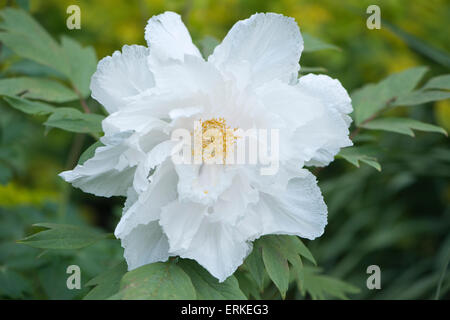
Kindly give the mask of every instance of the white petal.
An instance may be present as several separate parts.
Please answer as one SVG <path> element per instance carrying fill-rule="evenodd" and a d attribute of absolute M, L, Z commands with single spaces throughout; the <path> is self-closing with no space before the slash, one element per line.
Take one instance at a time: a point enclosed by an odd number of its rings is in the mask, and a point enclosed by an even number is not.
<path fill-rule="evenodd" d="M 94 157 L 88 160 L 83 165 L 77 165 L 73 170 L 62 172 L 60 175 L 63 179 L 86 192 L 101 196 L 109 197 L 119 195 L 126 195 L 128 189 L 132 184 L 136 164 L 139 160 L 138 157 L 141 156 L 137 150 L 132 151 L 132 147 L 128 143 L 128 138 L 127 134 L 121 134 L 109 139 L 101 139 L 106 145 L 96 149 Z"/>
<path fill-rule="evenodd" d="M 347 92 L 342 86 L 339 81 L 324 75 L 316 75 L 310 74 L 300 78 L 297 88 L 304 93 L 321 101 L 326 110 L 321 117 L 309 123 L 297 131 L 295 135 L 296 147 L 299 149 L 307 150 L 309 153 L 307 165 L 312 165 L 321 166 L 328 165 L 334 158 L 341 148 L 351 146 L 352 142 L 349 138 L 349 126 L 352 119 L 347 115 L 353 111 L 350 98 Z"/>
<path fill-rule="evenodd" d="M 154 86 L 154 81 L 152 73 L 149 68 L 147 63 L 147 59 L 149 52 L 148 48 L 141 46 L 134 45 L 132 46 L 123 46 L 122 53 L 118 51 L 114 52 L 112 56 L 105 57 L 98 63 L 97 70 L 92 77 L 90 88 L 92 92 L 92 97 L 102 104 L 109 113 L 119 110 L 125 106 L 127 98 L 138 94 Z"/>
<path fill-rule="evenodd" d="M 299 177 L 290 180 L 284 192 L 268 193 L 260 192 L 260 201 L 253 208 L 239 226 L 241 232 L 253 239 L 266 234 L 282 234 L 297 235 L 311 240 L 322 235 L 327 222 L 327 209 L 314 175 L 304 169 L 299 172 Z"/>
<path fill-rule="evenodd" d="M 180 164 L 175 167 L 179 177 L 178 192 L 180 200 L 197 202 L 206 205 L 210 205 L 214 203 L 222 193 L 232 185 L 233 178 L 236 172 L 230 168 L 226 168 L 224 165 L 218 164 L 187 165 L 183 164 Z"/>
<path fill-rule="evenodd" d="M 235 73 L 248 68 L 236 68 L 235 65 L 241 66 L 247 63 L 250 64 L 251 81 L 255 84 L 260 84 L 275 79 L 279 79 L 285 82 L 289 82 L 295 78 L 296 80 L 299 69 L 299 61 L 301 53 L 303 49 L 303 41 L 297 24 L 294 19 L 279 14 L 269 13 L 258 13 L 245 20 L 237 22 L 232 28 L 224 39 L 222 43 L 216 47 L 213 53 L 208 60 L 215 64 L 219 69 L 225 73 Z M 245 71 L 242 76 L 246 77 L 248 76 Z"/>
<path fill-rule="evenodd" d="M 212 64 L 208 63 L 201 58 L 194 56 L 186 56 L 183 62 L 178 61 L 168 64 L 162 65 L 158 65 L 153 68 L 158 89 L 164 92 L 169 92 L 173 94 L 181 94 L 185 95 L 200 92 L 212 94 L 219 90 L 223 90 L 225 84 L 221 74 Z M 215 96 L 216 99 L 220 97 Z"/>
<path fill-rule="evenodd" d="M 162 262 L 167 260 L 169 256 L 168 250 L 169 248 L 168 240 L 157 221 L 154 221 L 144 225 L 139 225 L 135 228 L 121 240 L 122 247 L 124 248 L 124 255 L 128 265 L 128 270 L 132 270 L 144 265 L 160 261 Z"/>
<path fill-rule="evenodd" d="M 161 213 L 160 224 L 168 238 L 170 246 L 170 252 L 175 252 L 189 248 L 193 238 L 196 234 L 201 223 L 206 213 L 206 207 L 197 203 L 173 201 L 175 202 L 170 203 L 161 209 Z"/>
<path fill-rule="evenodd" d="M 189 33 L 182 21 L 180 16 L 173 12 L 166 12 L 164 13 L 150 18 L 145 29 L 145 38 L 151 51 L 152 59 L 163 61 L 170 59 L 183 60 L 184 55 L 194 55 L 200 57 L 202 56 L 196 46 L 193 44 Z"/>
<path fill-rule="evenodd" d="M 206 269 L 221 282 L 222 282 L 236 271 L 250 252 L 252 247 L 251 243 L 247 243 L 243 237 L 236 228 L 223 223 L 211 222 L 204 218 L 190 245 L 189 249 L 177 251 L 176 254 L 183 258 L 187 258 L 195 260 Z"/>
<path fill-rule="evenodd" d="M 129 234 L 135 227 L 141 224 L 147 224 L 151 221 L 159 220 L 161 208 L 176 199 L 176 192 L 177 176 L 170 161 L 167 161 L 158 167 L 150 178 L 151 181 L 146 190 L 140 194 L 138 199 L 125 211 L 118 224 L 115 230 L 115 236 L 118 238 L 122 238 Z"/>

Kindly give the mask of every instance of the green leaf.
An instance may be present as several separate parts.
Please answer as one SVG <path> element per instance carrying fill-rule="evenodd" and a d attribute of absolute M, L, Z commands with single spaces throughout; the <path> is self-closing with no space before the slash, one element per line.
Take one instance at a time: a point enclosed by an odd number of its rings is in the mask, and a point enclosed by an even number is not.
<path fill-rule="evenodd" d="M 12 168 L 8 165 L 0 161 L 0 184 L 2 185 L 6 185 L 12 178 L 14 173 Z"/>
<path fill-rule="evenodd" d="M 262 248 L 260 245 L 260 240 L 256 240 L 253 245 L 253 249 L 249 256 L 245 259 L 245 265 L 248 269 L 251 275 L 256 282 L 260 290 L 262 290 L 264 286 L 264 281 L 265 271 L 262 256 Z"/>
<path fill-rule="evenodd" d="M 97 133 L 102 132 L 101 121 L 103 120 L 104 116 L 97 114 L 91 114 L 83 113 L 76 109 L 72 108 L 57 108 L 55 112 L 50 116 L 44 124 L 49 127 L 53 127 L 68 131 L 82 133 Z"/>
<path fill-rule="evenodd" d="M 56 108 L 48 104 L 42 102 L 32 101 L 14 96 L 5 96 L 3 99 L 12 107 L 20 111 L 28 114 L 37 115 L 45 115 L 54 112 L 55 109 Z"/>
<path fill-rule="evenodd" d="M 262 239 L 262 255 L 265 267 L 268 274 L 270 278 L 275 284 L 284 300 L 289 286 L 289 268 L 286 255 L 285 256 L 278 243 L 271 241 L 270 236 L 266 236 L 266 237 Z"/>
<path fill-rule="evenodd" d="M 362 126 L 367 129 L 388 131 L 408 135 L 414 137 L 413 129 L 420 131 L 441 133 L 447 136 L 447 132 L 442 128 L 438 126 L 426 123 L 421 122 L 417 120 L 408 118 L 400 118 L 391 117 L 387 118 L 376 119 Z"/>
<path fill-rule="evenodd" d="M 13 96 L 19 95 L 25 98 L 42 100 L 52 102 L 61 103 L 78 99 L 76 93 L 60 83 L 56 81 L 48 79 L 24 77 L 12 78 L 0 79 L 0 95 Z"/>
<path fill-rule="evenodd" d="M 320 274 L 320 269 L 312 267 L 304 267 L 304 278 L 302 282 L 298 281 L 298 285 L 302 295 L 309 294 L 313 300 L 320 299 L 324 299 L 328 297 L 333 297 L 343 299 L 348 299 L 347 294 L 357 294 L 360 290 L 354 286 L 337 279 L 327 276 Z"/>
<path fill-rule="evenodd" d="M 317 264 L 312 254 L 309 250 L 304 244 L 297 236 L 279 235 L 278 238 L 281 243 L 281 245 L 286 251 L 289 250 L 289 251 L 300 255 L 304 257 L 314 264 L 314 265 L 318 265 Z"/>
<path fill-rule="evenodd" d="M 434 101 L 444 100 L 450 98 L 450 92 L 434 90 L 417 90 L 400 97 L 391 105 L 396 106 L 408 106 L 422 104 Z"/>
<path fill-rule="evenodd" d="M 119 291 L 120 287 L 120 282 L 123 276 L 127 271 L 127 265 L 125 261 L 122 261 L 110 269 L 101 274 L 87 282 L 84 286 L 96 286 L 82 299 L 87 300 L 98 300 L 105 299 L 115 294 Z"/>
<path fill-rule="evenodd" d="M 32 60 L 44 65 L 52 68 L 66 75 L 70 74 L 70 67 L 66 57 L 63 53 L 57 42 L 48 34 L 46 30 L 25 11 L 20 9 L 7 8 L 0 11 L 0 16 L 3 20 L 0 24 L 0 41 L 2 42 L 19 56 Z"/>
<path fill-rule="evenodd" d="M 310 52 L 324 50 L 340 50 L 340 48 L 334 45 L 325 42 L 315 37 L 314 37 L 307 33 L 302 32 L 302 35 L 304 43 L 304 52 Z"/>
<path fill-rule="evenodd" d="M 5 71 L 5 75 L 11 76 L 22 75 L 34 77 L 51 77 L 64 78 L 64 76 L 60 73 L 55 70 L 43 65 L 31 60 L 27 59 L 21 59 L 14 62 L 10 65 L 9 65 Z"/>
<path fill-rule="evenodd" d="M 382 20 L 382 24 L 403 40 L 412 49 L 430 59 L 446 67 L 450 67 L 450 56 L 446 52 L 436 48 L 411 34 L 406 32 L 398 27 L 388 22 L 389 21 Z"/>
<path fill-rule="evenodd" d="M 95 155 L 95 151 L 98 147 L 103 146 L 104 146 L 102 142 L 101 141 L 97 141 L 87 148 L 81 155 L 78 162 L 79 165 L 83 164 L 85 162 L 90 159 Z"/>
<path fill-rule="evenodd" d="M 46 249 L 77 249 L 89 246 L 100 240 L 104 239 L 110 235 L 108 234 L 103 234 L 89 228 L 72 225 L 49 223 L 39 223 L 32 226 L 47 228 L 48 230 L 39 232 L 16 242 L 28 245 L 32 247 Z"/>
<path fill-rule="evenodd" d="M 323 73 L 327 72 L 327 69 L 322 67 L 311 67 L 302 65 L 300 71 L 300 73 L 304 73 L 302 74 L 309 73 Z"/>
<path fill-rule="evenodd" d="M 206 36 L 201 40 L 200 39 L 199 44 L 200 50 L 204 58 L 207 59 L 213 52 L 215 48 L 220 42 L 215 38 L 211 36 Z"/>
<path fill-rule="evenodd" d="M 190 278 L 195 288 L 197 295 L 197 299 L 204 300 L 244 300 L 247 298 L 240 289 L 238 282 L 234 276 L 231 276 L 221 283 L 197 263 L 192 260 L 183 260 L 176 265 L 180 266 Z"/>
<path fill-rule="evenodd" d="M 379 171 L 381 171 L 381 167 L 376 158 L 370 155 L 374 153 L 374 148 L 366 146 L 359 147 L 351 147 L 343 148 L 337 156 L 338 158 L 342 158 L 359 168 L 360 166 L 359 162 L 365 163 Z"/>
<path fill-rule="evenodd" d="M 409 94 L 417 85 L 427 71 L 427 67 L 414 67 L 398 73 L 394 73 L 376 84 L 369 84 L 360 89 L 356 90 L 352 95 L 352 100 L 355 111 L 355 121 L 358 126 L 378 112 L 391 105 L 399 97 Z"/>
<path fill-rule="evenodd" d="M 429 80 L 423 87 L 423 89 L 433 89 L 450 90 L 450 74 L 445 74 L 447 75 L 443 75 L 435 77 Z"/>
<path fill-rule="evenodd" d="M 65 53 L 68 58 L 70 70 L 69 76 L 71 81 L 83 97 L 88 97 L 90 94 L 90 81 L 91 77 L 96 70 L 97 63 L 97 59 L 95 51 L 92 47 L 86 47 L 84 48 L 77 42 L 68 37 L 63 37 L 61 43 L 63 52 Z"/>
<path fill-rule="evenodd" d="M 246 297 L 251 298 L 251 296 L 255 299 L 261 300 L 261 298 L 260 289 L 253 279 L 251 275 L 247 272 L 241 272 L 237 271 L 234 275 L 237 279 L 239 283 L 239 286 L 242 291 Z"/>
<path fill-rule="evenodd" d="M 28 279 L 25 278 L 21 275 L 15 271 L 2 266 L 0 269 L 0 296 L 6 296 L 10 298 L 23 298 L 23 293 L 27 292 L 31 292 L 32 288 L 31 284 Z"/>
<path fill-rule="evenodd" d="M 171 262 L 161 263 L 163 262 L 157 262 L 140 267 L 125 274 L 121 281 L 120 290 L 116 295 L 109 298 L 112 299 L 135 300 L 173 300 L 196 299 L 196 294 L 195 289 L 188 275 L 177 265 Z"/>

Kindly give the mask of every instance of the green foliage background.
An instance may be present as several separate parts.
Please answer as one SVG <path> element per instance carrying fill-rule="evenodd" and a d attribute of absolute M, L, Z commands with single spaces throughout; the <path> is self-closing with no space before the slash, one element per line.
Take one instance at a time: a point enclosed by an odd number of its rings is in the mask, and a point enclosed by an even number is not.
<path fill-rule="evenodd" d="M 379 122 L 364 122 L 368 117 L 361 116 L 354 140 L 358 148 L 343 152 L 328 168 L 316 171 L 329 211 L 329 222 L 324 236 L 312 242 L 304 242 L 315 257 L 300 248 L 297 257 L 279 250 L 289 246 L 286 239 L 264 238 L 256 246 L 264 249 L 255 252 L 237 274 L 220 287 L 202 270 L 188 261 L 172 261 L 168 267 L 156 264 L 120 279 L 125 270 L 119 241 L 95 232 L 111 233 L 120 217 L 122 199 L 104 199 L 85 194 L 62 181 L 56 174 L 75 165 L 81 152 L 95 142 L 99 132 L 93 128 L 103 113 L 101 107 L 87 95 L 82 75 L 72 80 L 79 88 L 89 107 L 97 116 L 86 118 L 76 92 L 43 82 L 40 78 L 59 79 L 59 72 L 14 54 L 7 46 L 2 46 L 0 53 L 0 134 L 0 298 L 54 299 L 102 298 L 112 296 L 122 287 L 151 273 L 163 277 L 169 268 L 181 283 L 188 274 L 194 286 L 179 287 L 180 295 L 167 295 L 166 298 L 186 298 L 195 289 L 197 297 L 238 298 L 236 290 L 250 298 L 288 298 L 429 299 L 450 297 L 450 272 L 446 272 L 450 257 L 450 154 L 448 138 L 443 134 L 414 131 L 415 136 L 411 138 L 411 129 L 440 132 L 440 128 L 423 126 L 422 122 L 440 125 L 448 132 L 450 127 L 449 81 L 430 89 L 439 89 L 440 98 L 424 99 L 429 90 L 426 84 L 429 79 L 449 72 L 450 64 L 447 24 L 450 19 L 450 7 L 445 0 L 410 1 L 318 1 L 296 0 L 261 1 L 190 0 L 92 1 L 33 0 L 29 1 L 7 1 L 8 6 L 25 8 L 59 43 L 62 37 L 71 37 L 84 47 L 92 46 L 96 52 L 78 48 L 70 40 L 64 40 L 70 51 L 81 50 L 86 61 L 112 54 L 126 44 L 144 44 L 144 29 L 147 19 L 166 10 L 179 11 L 197 44 L 207 50 L 212 38 L 221 39 L 235 22 L 257 12 L 275 11 L 296 18 L 302 32 L 333 45 L 325 50 L 309 51 L 307 45 L 301 60 L 302 67 L 338 78 L 352 95 L 354 107 L 365 106 L 369 96 L 374 105 L 367 116 L 387 105 L 376 106 L 377 88 L 360 88 L 412 67 L 427 66 L 428 70 L 416 69 L 396 86 L 394 79 L 377 85 L 394 91 L 383 103 L 394 98 Z M 69 250 L 35 249 L 31 244 L 53 225 L 31 225 L 44 222 L 94 227 L 91 246 Z M 383 21 L 381 30 L 367 30 L 365 9 L 371 4 L 379 4 Z M 82 290 L 68 290 L 66 268 L 72 264 L 78 264 L 82 271 Z M 366 268 L 374 264 L 380 266 L 382 273 L 382 290 L 368 290 Z M 72 3 L 81 7 L 81 30 L 68 30 L 66 9 Z M 122 290 L 113 298 L 152 298 L 155 294 L 146 287 L 137 292 Z M 404 97 L 396 96 L 415 75 L 418 79 Z M 296 266 L 300 266 L 303 278 L 294 282 Z M 289 280 L 280 272 L 285 265 L 292 274 Z M 32 99 L 46 100 L 38 105 L 27 105 Z M 22 83 L 21 76 L 41 80 Z M 317 261 L 324 274 L 308 260 Z M 15 242 L 23 238 L 29 246 Z M 418 88 L 412 97 L 410 92 L 417 84 Z M 267 271 L 259 270 L 263 260 Z M 167 283 L 167 293 L 173 284 Z"/>

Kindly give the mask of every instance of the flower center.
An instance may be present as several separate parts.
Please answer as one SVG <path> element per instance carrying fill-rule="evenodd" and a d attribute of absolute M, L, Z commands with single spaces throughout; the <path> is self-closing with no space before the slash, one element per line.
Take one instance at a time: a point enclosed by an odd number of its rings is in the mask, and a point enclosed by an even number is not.
<path fill-rule="evenodd" d="M 237 137 L 233 133 L 238 129 L 233 129 L 228 126 L 224 118 L 212 118 L 212 119 L 205 121 L 200 120 L 194 127 L 194 147 L 193 154 L 197 159 L 201 159 L 207 163 L 213 163 L 222 164 L 226 163 L 228 157 L 234 156 L 233 149 L 234 144 Z"/>

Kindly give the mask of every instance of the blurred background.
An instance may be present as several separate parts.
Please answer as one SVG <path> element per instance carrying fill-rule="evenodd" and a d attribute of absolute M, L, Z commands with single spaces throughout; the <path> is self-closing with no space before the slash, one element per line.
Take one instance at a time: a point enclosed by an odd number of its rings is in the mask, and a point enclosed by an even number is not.
<path fill-rule="evenodd" d="M 425 79 L 449 72 L 449 38 L 450 4 L 444 0 L 408 1 L 368 1 L 246 0 L 189 0 L 92 1 L 58 0 L 2 1 L 0 9 L 7 5 L 25 7 L 58 41 L 63 34 L 73 37 L 85 46 L 93 46 L 99 59 L 120 49 L 125 44 L 144 44 L 144 27 L 151 16 L 170 10 L 180 13 L 195 42 L 201 47 L 209 36 L 221 40 L 234 23 L 257 12 L 275 12 L 294 17 L 302 31 L 338 47 L 338 49 L 303 53 L 301 63 L 303 67 L 338 78 L 349 92 L 371 82 L 377 82 L 393 72 L 420 65 L 429 66 Z M 448 138 L 440 134 L 418 133 L 414 138 L 393 133 L 360 132 L 359 141 L 376 139 L 384 152 L 376 155 L 383 169 L 379 172 L 365 165 L 357 168 L 342 160 L 337 160 L 317 174 L 329 211 L 329 222 L 324 235 L 318 240 L 306 243 L 325 273 L 338 277 L 360 288 L 360 293 L 350 297 L 361 299 L 434 299 L 437 293 L 441 299 L 450 297 L 450 272 L 445 273 L 450 257 L 450 151 Z M 86 194 L 63 182 L 56 174 L 75 165 L 80 152 L 93 143 L 93 138 L 58 130 L 46 131 L 38 117 L 26 116 L 1 102 L 0 110 L 0 298 L 71 299 L 83 297 L 88 289 L 66 290 L 66 266 L 77 263 L 82 269 L 82 284 L 122 258 L 122 250 L 119 243 L 113 240 L 102 241 L 85 249 L 68 252 L 50 252 L 19 245 L 15 241 L 30 234 L 32 223 L 51 222 L 92 225 L 112 233 L 121 213 L 122 198 L 106 199 Z M 397 108 L 394 112 L 450 129 L 450 100 L 445 100 L 424 106 Z M 38 75 L 42 72 L 18 60 L 7 68 L 2 57 L 8 53 L 2 50 L 0 54 L 0 78 L 16 74 Z M 381 7 L 382 24 L 380 30 L 366 28 L 366 9 L 371 3 Z M 381 290 L 366 289 L 367 268 L 370 264 L 381 267 Z M 81 30 L 67 30 L 67 6 L 77 4 L 81 9 Z M 88 102 L 95 110 L 95 103 L 91 98 Z"/>

